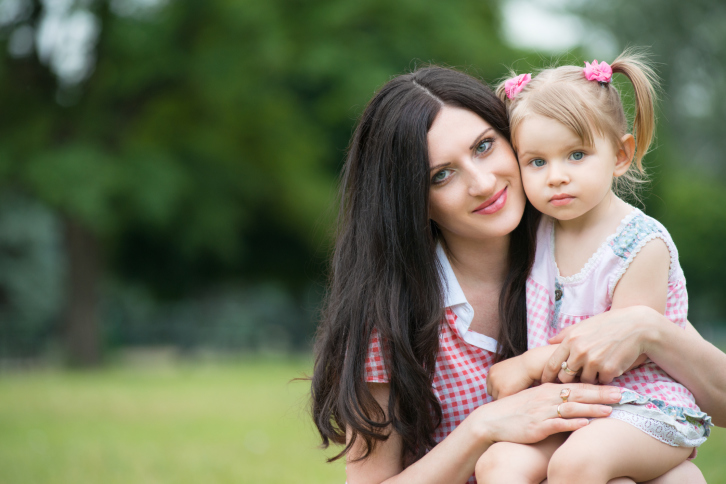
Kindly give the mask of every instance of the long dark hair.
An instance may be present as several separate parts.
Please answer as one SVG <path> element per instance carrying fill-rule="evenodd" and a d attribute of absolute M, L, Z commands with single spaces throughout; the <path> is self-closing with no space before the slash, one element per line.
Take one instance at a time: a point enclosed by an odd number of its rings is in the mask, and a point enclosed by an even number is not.
<path fill-rule="evenodd" d="M 403 444 L 402 466 L 411 465 L 436 444 L 432 436 L 442 417 L 441 407 L 432 389 L 444 300 L 436 249 L 439 231 L 428 215 L 430 185 L 427 134 L 443 105 L 467 109 L 478 115 L 509 140 L 509 129 L 505 106 L 485 84 L 463 73 L 441 67 L 429 67 L 396 77 L 381 88 L 364 110 L 352 139 L 342 178 L 338 230 L 327 297 L 316 340 L 314 373 L 312 380 L 312 414 L 325 448 L 331 442 L 345 444 L 347 430 L 353 436 L 343 450 L 330 460 L 344 456 L 358 437 L 365 440 L 364 458 L 368 456 L 377 441 L 387 440 L 386 427 L 390 426 L 401 436 Z M 500 298 L 500 360 L 526 351 L 525 282 L 534 258 L 536 216 L 529 203 L 522 222 L 512 234 L 509 253 L 509 269 Z M 375 329 L 383 344 L 384 361 L 389 377 L 388 420 L 370 392 L 365 381 L 365 363 L 371 336 Z"/>

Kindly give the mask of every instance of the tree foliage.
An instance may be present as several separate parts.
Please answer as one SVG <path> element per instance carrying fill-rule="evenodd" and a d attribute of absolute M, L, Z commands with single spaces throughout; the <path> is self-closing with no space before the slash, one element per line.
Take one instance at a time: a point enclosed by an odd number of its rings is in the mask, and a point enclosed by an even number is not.
<path fill-rule="evenodd" d="M 306 2 L 295 0 L 264 2 L 250 0 L 118 1 L 93 0 L 73 1 L 3 0 L 0 4 L 2 55 L 0 62 L 0 102 L 5 112 L 0 121 L 0 188 L 24 192 L 50 206 L 88 236 L 77 239 L 99 244 L 106 276 L 153 286 L 158 296 L 175 298 L 230 278 L 246 281 L 280 280 L 295 291 L 321 278 L 334 212 L 335 184 L 355 118 L 376 89 L 392 76 L 430 62 L 460 67 L 489 80 L 501 76 L 518 53 L 506 47 L 500 38 L 497 4 L 460 0 L 445 3 L 429 1 Z M 78 66 L 59 43 L 42 44 L 54 25 L 86 25 L 87 43 L 77 42 L 87 64 Z M 35 38 L 35 48 L 21 44 Z"/>

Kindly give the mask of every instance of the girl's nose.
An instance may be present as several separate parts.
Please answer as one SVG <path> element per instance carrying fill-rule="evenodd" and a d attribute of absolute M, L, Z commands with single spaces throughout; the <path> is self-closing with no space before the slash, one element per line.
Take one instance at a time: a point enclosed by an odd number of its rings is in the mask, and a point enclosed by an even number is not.
<path fill-rule="evenodd" d="M 558 163 L 555 162 L 550 164 L 548 172 L 548 186 L 557 186 L 569 183 L 570 179 L 565 169 Z"/>

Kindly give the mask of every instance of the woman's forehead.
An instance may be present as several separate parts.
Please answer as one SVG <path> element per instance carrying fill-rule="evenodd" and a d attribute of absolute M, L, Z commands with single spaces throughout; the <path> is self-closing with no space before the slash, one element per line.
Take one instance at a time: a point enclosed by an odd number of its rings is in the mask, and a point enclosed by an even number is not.
<path fill-rule="evenodd" d="M 432 166 L 471 151 L 471 146 L 488 130 L 493 131 L 490 125 L 472 111 L 456 107 L 444 106 L 437 115 L 428 133 L 428 145 L 430 162 Z"/>

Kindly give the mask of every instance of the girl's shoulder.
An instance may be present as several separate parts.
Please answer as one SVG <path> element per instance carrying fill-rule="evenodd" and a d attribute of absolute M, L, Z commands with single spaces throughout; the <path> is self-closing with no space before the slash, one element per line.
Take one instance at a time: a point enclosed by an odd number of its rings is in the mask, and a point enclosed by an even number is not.
<path fill-rule="evenodd" d="M 667 229 L 657 220 L 647 215 L 640 210 L 634 207 L 632 211 L 621 222 L 617 230 L 608 240 L 608 244 L 615 255 L 622 259 L 632 259 L 642 247 L 650 241 L 656 238 L 662 239 L 666 244 L 671 252 L 677 256 L 677 250 L 673 241 Z"/>
<path fill-rule="evenodd" d="M 669 232 L 659 221 L 634 207 L 631 213 L 623 219 L 616 232 L 608 239 L 607 244 L 613 257 L 619 259 L 620 272 L 624 273 L 627 268 L 637 255 L 647 243 L 656 238 L 663 240 L 667 247 L 670 254 L 670 279 L 682 277 L 682 271 L 680 267 L 677 248 Z"/>

